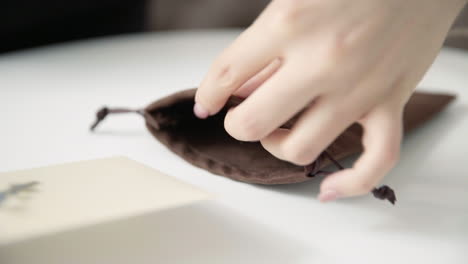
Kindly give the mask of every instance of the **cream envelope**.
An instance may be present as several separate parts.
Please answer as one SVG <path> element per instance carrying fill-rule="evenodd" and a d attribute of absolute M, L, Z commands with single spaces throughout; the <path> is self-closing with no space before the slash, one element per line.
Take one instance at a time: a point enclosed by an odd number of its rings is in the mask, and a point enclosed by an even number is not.
<path fill-rule="evenodd" d="M 209 194 L 197 188 L 129 159 L 122 157 L 114 157 L 52 166 L 41 168 L 4 173 L 0 173 L 0 191 L 7 190 L 11 184 L 22 184 L 35 181 L 39 183 L 27 190 L 8 196 L 0 205 L 0 245 L 12 243 L 45 235 L 142 214 L 179 206 L 210 198 Z"/>

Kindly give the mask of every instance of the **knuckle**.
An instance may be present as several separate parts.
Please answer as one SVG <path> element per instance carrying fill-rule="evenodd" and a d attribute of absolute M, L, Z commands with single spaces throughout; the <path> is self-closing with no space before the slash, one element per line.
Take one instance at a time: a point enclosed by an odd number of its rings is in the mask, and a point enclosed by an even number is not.
<path fill-rule="evenodd" d="M 349 30 L 345 31 L 339 31 L 339 30 L 332 34 L 331 40 L 329 44 L 331 51 L 332 54 L 338 57 L 343 57 L 352 54 L 355 49 L 359 44 L 360 43 L 355 40 L 350 40 L 351 36 L 354 32 Z"/>
<path fill-rule="evenodd" d="M 333 59 L 337 60 L 335 59 L 341 58 L 348 53 L 348 51 L 350 48 L 348 44 L 344 39 L 342 35 L 338 33 L 334 33 L 331 38 L 330 43 L 329 41 L 329 46 L 327 54 L 329 58 Z"/>
<path fill-rule="evenodd" d="M 215 66 L 216 69 L 214 75 L 214 81 L 216 84 L 216 86 L 222 89 L 225 88 L 230 88 L 236 85 L 238 81 L 237 75 L 235 71 L 233 69 L 232 65 L 226 64 L 228 65 Z"/>
<path fill-rule="evenodd" d="M 283 29 L 288 32 L 294 31 L 299 25 L 298 21 L 300 21 L 304 15 L 306 15 L 305 9 L 305 5 L 306 5 L 308 1 L 302 0 L 276 0 L 276 8 L 274 14 L 273 24 L 275 28 L 279 29 Z"/>
<path fill-rule="evenodd" d="M 347 72 L 344 70 L 349 68 L 350 62 L 348 59 L 351 52 L 349 47 L 341 40 L 341 37 L 334 36 L 328 39 L 319 44 L 318 48 L 321 52 L 313 56 L 315 62 L 310 75 L 311 78 L 337 78 L 344 77 L 343 75 Z M 310 64 L 308 67 L 310 68 Z"/>
<path fill-rule="evenodd" d="M 233 137 L 238 140 L 245 141 L 256 141 L 262 139 L 262 128 L 260 123 L 255 116 L 246 114 L 242 114 L 234 116 L 230 116 L 225 119 L 225 128 L 228 133 Z"/>
<path fill-rule="evenodd" d="M 325 42 L 327 46 L 324 50 L 323 61 L 320 62 L 325 66 L 323 66 L 323 70 L 327 73 L 333 72 L 336 71 L 336 67 L 340 65 L 343 62 L 347 47 L 342 43 L 341 42 L 337 36 L 333 36 L 331 40 Z"/>
<path fill-rule="evenodd" d="M 341 68 L 339 64 L 342 60 L 334 50 L 333 52 L 333 48 L 327 47 L 323 51 L 319 56 L 321 57 L 315 58 L 314 66 L 310 68 L 310 60 L 304 62 L 301 66 L 309 68 L 308 74 L 304 77 L 305 81 L 313 83 L 318 82 L 326 81 L 332 78 L 336 78 L 340 72 L 336 70 Z"/>

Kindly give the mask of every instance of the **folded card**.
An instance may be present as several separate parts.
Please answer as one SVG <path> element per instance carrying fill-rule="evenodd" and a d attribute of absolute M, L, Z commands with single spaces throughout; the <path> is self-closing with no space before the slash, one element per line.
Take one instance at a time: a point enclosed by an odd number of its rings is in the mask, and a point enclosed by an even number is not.
<path fill-rule="evenodd" d="M 208 193 L 125 157 L 114 157 L 52 166 L 41 168 L 4 173 L 0 173 L 0 245 L 11 243 L 40 236 L 105 222 L 179 206 L 210 198 Z"/>

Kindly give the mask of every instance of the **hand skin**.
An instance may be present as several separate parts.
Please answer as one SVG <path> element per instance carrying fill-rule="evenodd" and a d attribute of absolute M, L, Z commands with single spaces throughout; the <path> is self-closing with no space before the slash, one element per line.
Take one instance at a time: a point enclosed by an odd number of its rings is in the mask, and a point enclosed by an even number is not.
<path fill-rule="evenodd" d="M 252 25 L 248 28 L 228 47 L 217 58 L 197 91 L 194 112 L 201 119 L 218 112 L 224 105 L 229 96 L 236 95 L 247 97 L 243 103 L 229 111 L 225 119 L 225 129 L 234 138 L 244 141 L 260 141 L 264 148 L 278 158 L 300 165 L 310 164 L 342 132 L 353 123 L 358 122 L 364 129 L 363 143 L 364 151 L 353 167 L 331 174 L 321 184 L 319 200 L 325 202 L 339 198 L 363 195 L 371 191 L 396 164 L 399 158 L 402 133 L 402 111 L 412 92 L 434 60 L 452 23 L 467 1 L 460 0 L 273 0 Z M 279 129 L 282 124 L 304 108 L 304 112 L 291 130 Z"/>

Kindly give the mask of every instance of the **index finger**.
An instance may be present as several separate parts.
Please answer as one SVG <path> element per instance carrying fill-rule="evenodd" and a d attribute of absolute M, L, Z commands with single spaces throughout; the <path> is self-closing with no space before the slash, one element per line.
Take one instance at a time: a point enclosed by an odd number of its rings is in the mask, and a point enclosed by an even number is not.
<path fill-rule="evenodd" d="M 224 105 L 230 96 L 246 82 L 273 61 L 279 55 L 279 44 L 273 36 L 273 33 L 261 32 L 254 25 L 243 33 L 225 50 L 221 54 L 214 62 L 201 84 L 196 93 L 195 100 L 196 105 L 194 110 L 196 115 L 201 118 L 205 118 L 210 115 L 216 114 Z"/>

